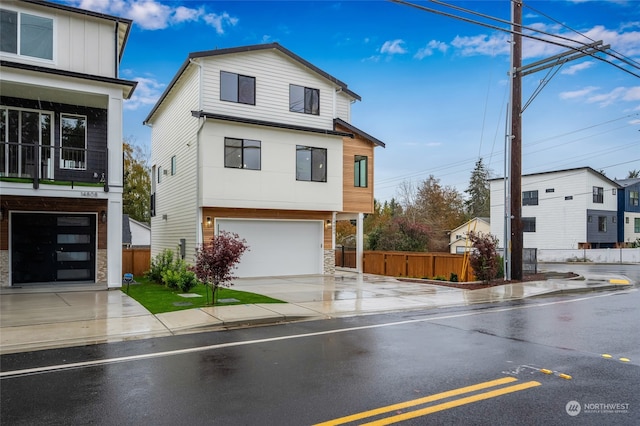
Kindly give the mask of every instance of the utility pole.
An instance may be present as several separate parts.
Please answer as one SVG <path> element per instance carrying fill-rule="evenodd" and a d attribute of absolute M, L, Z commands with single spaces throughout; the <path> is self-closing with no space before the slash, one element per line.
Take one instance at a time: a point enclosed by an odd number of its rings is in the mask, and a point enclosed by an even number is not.
<path fill-rule="evenodd" d="M 512 79 L 511 102 L 511 147 L 509 180 L 510 178 L 510 233 L 510 247 L 505 247 L 505 252 L 508 248 L 511 253 L 510 258 L 511 262 L 510 275 L 513 280 L 523 280 L 523 230 L 521 214 L 521 183 L 522 161 L 522 78 L 522 38 L 521 34 L 522 28 L 522 0 L 512 0 L 512 41 L 511 74 Z"/>

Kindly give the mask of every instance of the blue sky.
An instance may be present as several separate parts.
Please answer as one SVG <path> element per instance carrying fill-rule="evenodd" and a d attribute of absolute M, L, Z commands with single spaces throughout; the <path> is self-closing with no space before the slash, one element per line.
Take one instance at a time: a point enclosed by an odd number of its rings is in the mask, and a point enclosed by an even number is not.
<path fill-rule="evenodd" d="M 384 201 L 398 195 L 401 182 L 416 184 L 431 175 L 463 192 L 468 186 L 470 173 L 480 156 L 498 176 L 503 176 L 505 116 L 508 98 L 509 34 L 388 1 L 259 1 L 63 0 L 59 2 L 135 20 L 121 66 L 121 77 L 139 81 L 134 97 L 125 104 L 124 137 L 148 147 L 152 131 L 141 123 L 190 52 L 270 42 L 277 42 L 345 83 L 363 99 L 352 106 L 352 124 L 386 143 L 386 149 L 376 149 L 375 197 Z M 640 78 L 605 62 L 588 57 L 565 64 L 551 76 L 546 70 L 523 78 L 523 104 L 531 97 L 543 79 L 549 81 L 523 113 L 523 174 L 585 166 L 604 171 L 609 178 L 625 178 L 629 170 L 640 170 Z M 630 60 L 640 62 L 640 1 L 577 1 L 554 0 L 524 2 L 523 25 L 579 41 L 602 40 Z M 506 0 L 452 2 L 448 3 L 508 21 L 510 17 L 510 2 Z M 522 60 L 524 65 L 568 50 L 555 45 L 538 41 L 525 41 Z M 415 3 L 506 28 L 506 24 L 476 17 L 430 2 Z M 640 71 L 604 55 L 600 56 L 640 76 Z"/>

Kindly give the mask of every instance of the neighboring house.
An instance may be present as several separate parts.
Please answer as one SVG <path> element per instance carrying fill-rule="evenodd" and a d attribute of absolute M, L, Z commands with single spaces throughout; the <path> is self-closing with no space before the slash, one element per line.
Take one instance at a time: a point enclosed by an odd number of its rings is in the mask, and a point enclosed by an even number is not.
<path fill-rule="evenodd" d="M 460 254 L 471 250 L 471 244 L 468 238 L 468 233 L 471 231 L 484 234 L 489 234 L 491 230 L 490 227 L 490 219 L 488 218 L 476 217 L 449 232 L 450 240 L 450 253 L 455 254 Z"/>
<path fill-rule="evenodd" d="M 150 226 L 144 223 L 135 220 L 131 218 L 125 213 L 123 216 L 123 223 L 122 246 L 127 248 L 136 247 L 150 247 L 151 233 Z"/>
<path fill-rule="evenodd" d="M 4 287 L 43 284 L 79 283 L 110 287 L 121 287 L 122 188 L 123 184 L 122 125 L 123 101 L 132 95 L 136 82 L 119 79 L 118 69 L 132 21 L 53 3 L 34 0 L 1 2 L 0 81 L 0 281 Z"/>
<path fill-rule="evenodd" d="M 167 249 L 175 251 L 182 246 L 188 262 L 192 262 L 196 248 L 220 231 L 234 232 L 246 239 L 250 249 L 243 256 L 236 274 L 240 276 L 258 276 L 332 273 L 335 267 L 334 232 L 336 220 L 355 220 L 358 225 L 359 258 L 362 258 L 362 215 L 373 212 L 373 182 L 374 148 L 385 144 L 350 124 L 350 104 L 361 99 L 347 85 L 276 43 L 191 53 L 144 122 L 152 128 L 152 190 L 151 201 L 152 257 Z"/>
<path fill-rule="evenodd" d="M 630 178 L 632 179 L 615 180 L 621 187 L 618 193 L 618 241 L 624 245 L 628 245 L 640 239 L 640 178 Z"/>
<path fill-rule="evenodd" d="M 602 174 L 589 167 L 578 168 L 522 175 L 522 202 L 523 248 L 552 249 L 603 248 L 615 247 L 618 241 L 618 213 L 617 209 L 619 185 Z M 491 233 L 501 241 L 500 245 L 504 247 L 504 185 L 503 178 L 490 180 L 491 194 Z"/>

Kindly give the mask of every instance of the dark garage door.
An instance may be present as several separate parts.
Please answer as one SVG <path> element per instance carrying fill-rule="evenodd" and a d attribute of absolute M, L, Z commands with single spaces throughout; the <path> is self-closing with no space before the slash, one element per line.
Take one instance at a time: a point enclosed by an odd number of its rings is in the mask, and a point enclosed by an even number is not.
<path fill-rule="evenodd" d="M 12 285 L 40 283 L 54 283 L 95 282 L 96 224 L 96 214 L 52 214 L 30 213 L 12 213 L 11 218 L 11 247 Z"/>

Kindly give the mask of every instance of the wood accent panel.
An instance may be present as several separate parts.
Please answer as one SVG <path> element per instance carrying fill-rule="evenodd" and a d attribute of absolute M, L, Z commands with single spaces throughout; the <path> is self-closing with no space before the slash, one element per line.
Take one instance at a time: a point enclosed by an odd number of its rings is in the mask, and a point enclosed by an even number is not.
<path fill-rule="evenodd" d="M 215 230 L 213 226 L 216 218 L 234 218 L 257 219 L 296 220 L 322 220 L 324 224 L 324 246 L 326 250 L 332 247 L 332 234 L 331 229 L 326 226 L 326 221 L 332 219 L 332 212 L 321 211 L 284 210 L 262 209 L 221 208 L 205 207 L 203 210 L 203 237 L 204 241 L 209 241 L 213 236 Z M 206 224 L 207 217 L 212 217 L 212 226 L 208 228 Z"/>
<path fill-rule="evenodd" d="M 68 198 L 35 197 L 19 196 L 3 196 L 0 205 L 2 206 L 4 217 L 0 224 L 0 250 L 8 250 L 8 239 L 9 222 L 8 217 L 10 211 L 39 212 L 46 213 L 61 212 L 98 213 L 97 223 L 98 245 L 98 249 L 107 249 L 107 224 L 100 221 L 100 212 L 107 209 L 107 200 Z M 112 232 L 122 232 L 122 230 L 115 230 Z"/>
<path fill-rule="evenodd" d="M 343 212 L 356 213 L 372 213 L 374 196 L 373 192 L 374 172 L 374 144 L 371 142 L 357 135 L 353 138 L 343 138 Z M 354 187 L 354 160 L 356 155 L 367 156 L 367 188 Z"/>

